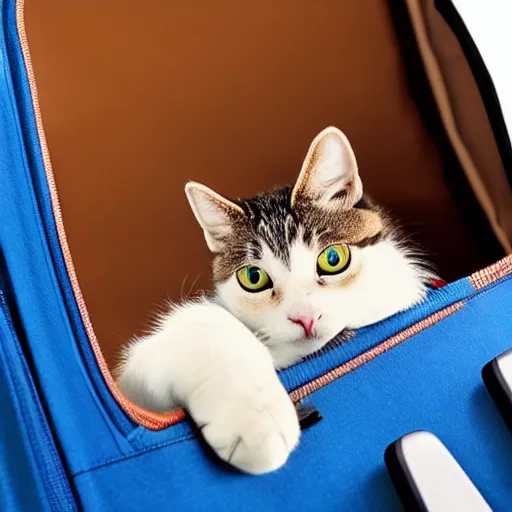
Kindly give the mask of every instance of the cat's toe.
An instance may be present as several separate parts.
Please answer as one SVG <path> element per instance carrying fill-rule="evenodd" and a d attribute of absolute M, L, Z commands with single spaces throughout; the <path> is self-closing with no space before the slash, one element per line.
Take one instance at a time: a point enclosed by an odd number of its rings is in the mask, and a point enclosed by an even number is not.
<path fill-rule="evenodd" d="M 295 408 L 287 396 L 286 401 L 282 400 L 272 404 L 261 404 L 259 400 L 255 403 L 246 405 L 242 409 L 234 410 L 231 416 L 209 425 L 203 431 L 204 437 L 220 458 L 244 472 L 252 474 L 264 474 L 275 470 L 283 466 L 298 442 L 300 434 L 300 428 Z"/>
<path fill-rule="evenodd" d="M 236 448 L 230 456 L 228 462 L 232 465 L 247 473 L 254 474 L 264 474 L 278 469 L 284 465 L 288 458 L 290 452 L 280 433 L 269 433 L 263 438 L 258 438 L 249 440 L 241 438 Z"/>
<path fill-rule="evenodd" d="M 253 418 L 253 424 L 240 432 L 240 436 L 236 444 L 228 455 L 227 462 L 245 472 L 253 474 L 261 474 L 273 471 L 284 465 L 298 441 L 299 435 L 298 423 L 295 419 L 287 424 L 278 424 L 274 417 L 266 412 L 259 414 L 258 418 Z"/>

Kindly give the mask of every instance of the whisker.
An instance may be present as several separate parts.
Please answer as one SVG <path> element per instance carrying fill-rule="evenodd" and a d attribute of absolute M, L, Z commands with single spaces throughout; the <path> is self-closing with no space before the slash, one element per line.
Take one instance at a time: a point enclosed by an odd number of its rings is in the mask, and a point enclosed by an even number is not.
<path fill-rule="evenodd" d="M 180 297 L 183 302 L 184 298 L 183 295 L 184 291 L 184 287 L 187 280 L 189 276 L 190 275 L 186 275 L 182 283 L 180 291 Z"/>
<path fill-rule="evenodd" d="M 188 293 L 187 296 L 188 297 L 190 296 L 193 290 L 193 289 L 197 283 L 200 278 L 202 274 L 198 274 L 197 276 L 192 283 L 192 285 L 191 285 Z"/>

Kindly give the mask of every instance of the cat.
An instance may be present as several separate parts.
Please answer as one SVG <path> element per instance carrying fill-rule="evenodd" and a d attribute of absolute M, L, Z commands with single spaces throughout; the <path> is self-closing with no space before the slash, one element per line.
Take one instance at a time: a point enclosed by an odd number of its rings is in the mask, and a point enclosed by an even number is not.
<path fill-rule="evenodd" d="M 258 474 L 269 472 L 282 466 L 299 442 L 300 430 L 296 411 L 276 372 L 319 350 L 342 331 L 372 324 L 418 303 L 424 299 L 432 273 L 404 244 L 394 222 L 365 196 L 354 153 L 345 135 L 334 126 L 321 131 L 312 142 L 295 184 L 257 195 L 250 199 L 231 201 L 203 185 L 190 181 L 185 188 L 186 195 L 213 257 L 214 295 L 174 306 L 149 336 L 133 340 L 124 350 L 117 373 L 117 382 L 122 392 L 135 403 L 152 411 L 161 412 L 180 407 L 187 409 L 208 443 L 221 459 L 247 473 Z"/>

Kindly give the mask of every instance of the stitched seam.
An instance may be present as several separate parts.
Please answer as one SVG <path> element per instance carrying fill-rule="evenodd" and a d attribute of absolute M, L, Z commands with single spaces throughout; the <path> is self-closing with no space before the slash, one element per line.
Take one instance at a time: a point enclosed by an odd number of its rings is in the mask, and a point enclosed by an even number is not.
<path fill-rule="evenodd" d="M 29 456 L 39 471 L 42 481 L 45 486 L 46 496 L 50 505 L 63 506 L 70 510 L 76 510 L 76 504 L 74 500 L 55 443 L 39 399 L 35 390 L 33 380 L 28 376 L 26 384 L 39 426 L 39 435 L 44 438 L 44 449 L 49 454 L 37 456 L 37 452 L 41 453 L 33 441 L 39 436 L 33 432 L 34 427 L 29 425 L 25 416 L 22 411 L 22 401 L 27 405 L 25 400 L 20 401 L 19 397 L 16 397 L 14 406 L 16 410 L 24 420 L 23 427 L 23 433 L 30 442 L 31 450 Z M 0 305 L 9 334 L 14 342 L 14 349 L 18 357 L 23 360 L 22 352 L 18 342 L 18 335 L 13 324 L 7 300 L 0 287 Z M 8 367 L 8 377 L 13 383 L 18 382 L 13 377 L 12 372 Z M 29 423 L 33 424 L 35 418 L 31 418 Z M 47 467 L 51 464 L 53 472 Z"/>
<path fill-rule="evenodd" d="M 176 439 L 169 442 L 165 442 L 136 452 L 126 456 L 115 458 L 106 459 L 97 463 L 93 464 L 90 468 L 79 470 L 71 474 L 73 478 L 77 477 L 86 473 L 92 472 L 98 469 L 140 456 L 153 451 L 177 444 L 181 444 L 188 441 L 192 441 L 195 437 L 192 433 L 182 438 Z"/>
<path fill-rule="evenodd" d="M 290 394 L 292 401 L 296 402 L 308 396 L 329 384 L 333 383 L 351 372 L 364 366 L 378 357 L 402 344 L 416 335 L 427 330 L 445 319 L 461 310 L 465 304 L 462 300 L 450 305 L 403 330 L 346 362 L 326 372 L 314 379 L 294 389 Z M 442 315 L 441 317 L 436 319 L 437 315 Z M 422 328 L 423 323 L 427 324 Z"/>
<path fill-rule="evenodd" d="M 483 288 L 478 288 L 469 296 L 461 301 L 452 304 L 432 314 L 404 329 L 371 348 L 348 361 L 332 369 L 294 389 L 290 393 L 291 398 L 295 402 L 310 395 L 323 387 L 336 381 L 355 370 L 364 366 L 378 357 L 393 349 L 407 341 L 416 335 L 429 329 L 440 322 L 462 310 L 464 306 L 476 301 L 504 282 L 512 280 L 512 274 L 505 274 L 504 276 L 487 285 Z M 399 338 L 408 330 L 414 331 L 415 326 L 421 325 L 421 323 L 438 314 L 442 314 L 443 310 L 447 314 L 427 326 L 409 334 L 404 339 L 393 344 L 388 349 L 384 346 L 392 340 Z M 351 363 L 357 360 L 362 360 L 362 362 L 351 368 Z M 335 376 L 336 372 L 341 372 L 339 376 Z M 453 307 L 457 307 L 452 311 L 448 311 Z M 378 352 L 372 356 L 372 351 Z M 364 360 L 366 355 L 368 360 Z M 383 347 L 379 351 L 379 347 Z"/>

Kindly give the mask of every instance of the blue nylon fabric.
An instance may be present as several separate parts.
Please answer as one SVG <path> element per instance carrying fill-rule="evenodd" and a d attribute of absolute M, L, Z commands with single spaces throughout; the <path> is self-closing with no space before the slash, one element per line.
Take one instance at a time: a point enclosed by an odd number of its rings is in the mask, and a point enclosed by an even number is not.
<path fill-rule="evenodd" d="M 357 330 L 354 337 L 343 343 L 329 350 L 328 357 L 313 356 L 309 359 L 291 368 L 281 372 L 281 378 L 283 382 L 289 389 L 293 389 L 306 383 L 313 378 L 322 375 L 333 367 L 348 361 L 377 344 L 381 341 L 390 337 L 429 315 L 466 297 L 474 291 L 468 279 L 462 279 L 446 287 L 429 291 L 427 301 L 409 310 L 389 318 L 375 325 Z"/>
<path fill-rule="evenodd" d="M 511 303 L 511 282 L 508 278 L 476 295 L 467 279 L 431 293 L 427 302 L 372 327 L 362 329 L 348 342 L 280 373 L 288 390 L 302 385 L 359 354 L 420 319 L 462 298 L 468 301 L 464 309 L 356 371 L 313 394 L 311 400 L 319 408 L 325 419 L 304 433 L 301 445 L 284 468 L 276 474 L 253 478 L 225 471 L 210 462 L 186 421 L 157 433 L 132 424 L 113 400 L 98 369 L 77 308 L 57 236 L 25 69 L 16 29 L 14 0 L 0 0 L 2 23 L 0 45 L 0 246 L 12 293 L 9 306 L 19 320 L 24 352 L 12 349 L 22 343 L 0 314 L 0 340 L 3 352 L 8 344 L 10 359 L 0 357 L 3 408 L 0 423 L 5 429 L 0 437 L 0 465 L 20 461 L 11 478 L 24 478 L 30 490 L 21 497 L 19 487 L 0 484 L 0 504 L 50 503 L 57 495 L 70 496 L 63 470 L 73 482 L 79 504 L 87 510 L 142 510 L 157 507 L 191 510 L 310 510 L 314 507 L 324 510 L 395 510 L 399 504 L 383 466 L 382 455 L 387 444 L 413 429 L 428 428 L 438 435 L 456 455 L 496 510 L 511 509 L 511 439 L 480 381 L 480 366 L 512 344 L 512 321 L 504 305 Z M 48 453 L 38 453 L 27 446 L 48 444 Z M 55 460 L 54 476 L 45 473 L 50 460 Z M 13 385 L 12 371 L 27 385 Z M 56 486 L 49 494 L 47 481 Z"/>
<path fill-rule="evenodd" d="M 107 456 L 115 457 L 132 452 L 132 448 L 124 435 L 119 418 L 123 418 L 125 432 L 131 431 L 134 427 L 116 405 L 103 383 L 97 368 L 93 370 L 94 380 L 88 370 L 88 360 L 92 360 L 92 352 L 88 346 L 84 354 L 78 333 L 74 328 L 73 317 L 76 304 L 71 300 L 69 279 L 60 279 L 62 272 L 57 268 L 62 262 L 62 253 L 56 250 L 57 243 L 49 196 L 35 124 L 30 94 L 17 34 L 14 0 L 1 3 L 2 25 L 0 48 L 0 207 L 2 218 L 0 225 L 0 244 L 12 289 L 14 307 L 22 325 L 27 345 L 34 363 L 34 377 L 41 388 L 52 422 L 70 469 L 86 466 Z M 104 401 L 102 396 L 108 396 L 111 405 Z M 102 382 L 100 393 L 95 382 Z M 111 420 L 115 413 L 116 421 Z"/>
<path fill-rule="evenodd" d="M 30 91 L 16 26 L 15 13 L 16 0 L 5 0 L 3 11 L 7 50 L 13 86 L 12 94 L 16 100 L 20 124 L 20 134 L 25 144 L 25 157 L 29 168 L 33 199 L 39 210 L 41 235 L 48 246 L 47 258 L 51 261 L 53 277 L 65 300 L 63 304 L 69 317 L 68 319 L 83 359 L 82 371 L 87 372 L 95 392 L 101 401 L 107 404 L 106 410 L 118 428 L 124 433 L 129 432 L 134 426 L 116 405 L 111 394 L 105 390 L 102 377 L 97 371 L 95 358 L 89 346 L 89 342 L 68 276 L 54 220 L 52 206 L 37 131 Z"/>
<path fill-rule="evenodd" d="M 113 461 L 93 470 L 74 476 L 86 510 L 114 510 L 122 505 L 122 510 L 159 509 L 179 508 L 189 511 L 249 510 L 254 511 L 310 510 L 335 511 L 343 510 L 372 511 L 400 510 L 399 502 L 384 465 L 383 454 L 388 444 L 410 431 L 424 429 L 432 431 L 447 445 L 495 511 L 509 511 L 512 507 L 512 438 L 481 380 L 480 373 L 482 366 L 493 357 L 512 346 L 512 319 L 510 315 L 512 300 L 512 279 L 507 279 L 469 300 L 463 309 L 313 394 L 310 399 L 323 416 L 323 420 L 304 432 L 300 445 L 283 469 L 267 476 L 251 477 L 228 472 L 212 463 L 196 440 L 183 440 L 122 461 Z"/>
<path fill-rule="evenodd" d="M 49 429 L 44 419 L 40 404 L 10 318 L 4 293 L 0 288 L 0 470 L 0 510 L 5 511 L 32 510 L 75 510 L 74 503 L 68 480 L 57 452 Z"/>

